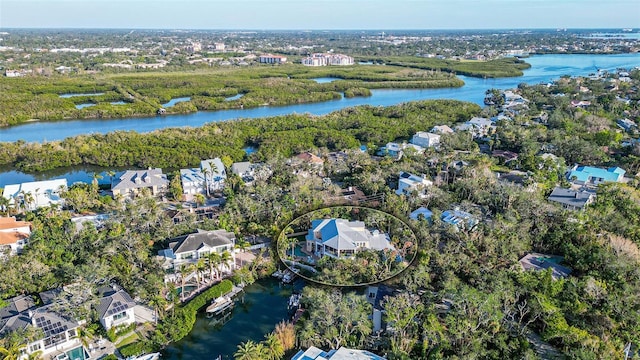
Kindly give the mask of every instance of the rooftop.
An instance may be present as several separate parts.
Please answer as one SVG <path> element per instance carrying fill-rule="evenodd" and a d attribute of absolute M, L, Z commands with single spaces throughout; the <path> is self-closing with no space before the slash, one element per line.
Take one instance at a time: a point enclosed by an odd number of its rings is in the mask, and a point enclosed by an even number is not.
<path fill-rule="evenodd" d="M 552 270 L 552 278 L 555 279 L 568 277 L 572 270 L 558 264 L 564 259 L 559 256 L 548 255 L 539 253 L 530 253 L 523 257 L 519 261 L 523 269 L 527 271 L 542 271 L 551 268 Z"/>

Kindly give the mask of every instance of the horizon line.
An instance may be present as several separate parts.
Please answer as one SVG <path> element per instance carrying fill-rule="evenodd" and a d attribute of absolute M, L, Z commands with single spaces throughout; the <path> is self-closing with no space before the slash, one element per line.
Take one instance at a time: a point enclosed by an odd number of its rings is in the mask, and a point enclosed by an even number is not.
<path fill-rule="evenodd" d="M 0 30 L 161 30 L 184 31 L 453 31 L 477 31 L 500 30 L 548 30 L 559 31 L 582 30 L 628 30 L 625 32 L 639 32 L 640 28 L 624 27 L 552 27 L 542 27 L 538 28 L 534 27 L 512 28 L 350 28 L 333 28 L 335 29 L 323 28 L 275 28 L 271 29 L 265 28 L 176 28 L 130 27 L 4 27 L 0 26 Z"/>

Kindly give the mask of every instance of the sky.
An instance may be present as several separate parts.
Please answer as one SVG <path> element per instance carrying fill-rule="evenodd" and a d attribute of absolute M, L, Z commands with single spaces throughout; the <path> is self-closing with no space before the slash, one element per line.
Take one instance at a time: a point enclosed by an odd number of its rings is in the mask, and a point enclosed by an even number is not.
<path fill-rule="evenodd" d="M 63 0 L 62 0 L 0 0 L 0 28 L 102 28 L 179 29 L 322 30 L 415 29 L 436 29 L 585 28 L 640 28 L 640 0 Z"/>

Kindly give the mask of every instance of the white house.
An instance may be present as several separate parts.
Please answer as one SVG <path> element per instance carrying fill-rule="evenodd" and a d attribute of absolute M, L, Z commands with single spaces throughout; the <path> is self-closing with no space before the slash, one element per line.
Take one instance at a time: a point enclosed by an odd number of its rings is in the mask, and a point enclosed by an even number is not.
<path fill-rule="evenodd" d="M 316 347 L 312 346 L 305 350 L 299 350 L 290 360 L 385 360 L 385 358 L 374 354 L 366 350 L 352 349 L 344 347 L 340 347 L 339 349 L 335 350 L 324 351 Z"/>
<path fill-rule="evenodd" d="M 75 346 L 81 345 L 78 330 L 80 323 L 54 311 L 51 305 L 48 305 L 37 308 L 34 301 L 30 296 L 21 295 L 7 300 L 8 306 L 0 308 L 0 337 L 10 332 L 23 330 L 30 326 L 34 327 L 41 332 L 38 339 L 27 344 L 23 350 L 23 355 L 19 357 L 23 359 L 30 355 L 40 351 L 40 358 L 47 358 L 47 356 L 56 352 L 68 350 Z"/>
<path fill-rule="evenodd" d="M 301 63 L 306 66 L 345 66 L 354 64 L 354 59 L 351 57 L 343 54 L 321 53 L 315 53 L 310 56 L 302 59 Z"/>
<path fill-rule="evenodd" d="M 171 239 L 168 248 L 159 252 L 159 255 L 164 258 L 165 262 L 164 267 L 168 268 L 172 267 L 175 268 L 182 264 L 195 262 L 211 253 L 221 253 L 228 251 L 232 256 L 232 263 L 229 268 L 233 268 L 235 261 L 233 249 L 235 244 L 235 234 L 221 229 L 220 230 L 206 231 L 198 229 L 196 233 L 185 235 Z"/>
<path fill-rule="evenodd" d="M 100 301 L 96 308 L 97 313 L 101 323 L 106 330 L 116 326 L 127 326 L 136 322 L 134 309 L 136 305 L 135 301 L 130 296 L 126 291 L 112 287 L 107 286 L 98 290 L 101 295 Z"/>
<path fill-rule="evenodd" d="M 440 135 L 435 133 L 425 132 L 420 131 L 413 135 L 411 142 L 413 144 L 425 148 L 433 147 L 437 146 L 440 142 Z"/>
<path fill-rule="evenodd" d="M 200 168 L 190 168 L 188 169 L 180 169 L 181 182 L 183 191 L 183 196 L 185 201 L 190 201 L 195 194 L 205 193 L 206 180 Z"/>
<path fill-rule="evenodd" d="M 264 54 L 259 56 L 259 63 L 278 64 L 285 63 L 288 59 L 284 56 L 269 54 Z"/>
<path fill-rule="evenodd" d="M 354 256 L 357 252 L 369 249 L 382 251 L 386 249 L 393 250 L 394 248 L 390 242 L 389 236 L 376 230 L 371 231 L 365 228 L 364 222 L 360 221 L 349 221 L 345 219 L 318 219 L 311 221 L 311 226 L 306 237 L 306 250 L 320 256 L 328 256 L 336 258 Z"/>
<path fill-rule="evenodd" d="M 469 131 L 472 133 L 474 137 L 482 137 L 490 134 L 495 131 L 496 127 L 490 119 L 477 117 L 473 117 L 472 119 L 464 123 L 456 126 L 456 130 Z"/>
<path fill-rule="evenodd" d="M 23 221 L 16 221 L 15 217 L 0 217 L 0 254 L 5 254 L 5 252 L 11 255 L 17 254 L 21 252 L 25 245 L 27 245 L 31 232 L 31 223 Z"/>
<path fill-rule="evenodd" d="M 423 176 L 418 176 L 405 172 L 400 172 L 399 176 L 398 187 L 396 191 L 396 195 L 405 195 L 409 196 L 413 191 L 417 191 L 420 197 L 426 197 L 425 188 L 432 185 L 434 183 Z"/>
<path fill-rule="evenodd" d="M 28 182 L 20 184 L 14 184 L 8 185 L 4 188 L 3 195 L 9 202 L 9 206 L 20 206 L 27 210 L 34 210 L 41 207 L 53 205 L 61 205 L 65 202 L 60 196 L 60 191 L 67 188 L 67 179 L 55 179 L 55 180 Z"/>
<path fill-rule="evenodd" d="M 212 159 L 202 160 L 200 164 L 200 168 L 202 173 L 203 174 L 210 191 L 222 190 L 224 186 L 227 177 L 225 167 L 220 158 L 216 158 Z"/>

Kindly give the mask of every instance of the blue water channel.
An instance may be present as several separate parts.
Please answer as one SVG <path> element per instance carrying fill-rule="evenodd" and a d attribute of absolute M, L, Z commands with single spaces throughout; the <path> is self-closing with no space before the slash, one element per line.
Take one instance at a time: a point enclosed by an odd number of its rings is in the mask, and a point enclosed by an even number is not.
<path fill-rule="evenodd" d="M 177 343 L 169 345 L 162 353 L 163 360 L 215 359 L 233 359 L 233 355 L 239 344 L 248 340 L 259 342 L 263 339 L 264 335 L 273 331 L 277 323 L 283 320 L 288 320 L 287 298 L 292 294 L 292 285 L 284 285 L 273 278 L 266 278 L 248 286 L 237 296 L 235 306 L 230 316 L 226 317 L 207 318 L 203 313 L 199 313 L 194 328 L 187 336 Z"/>
<path fill-rule="evenodd" d="M 539 55 L 524 59 L 533 66 L 525 71 L 522 77 L 490 79 L 484 79 L 459 76 L 466 84 L 459 88 L 429 89 L 398 89 L 372 90 L 372 97 L 345 98 L 317 103 L 298 104 L 283 106 L 267 106 L 255 108 L 198 112 L 186 114 L 141 118 L 137 117 L 115 119 L 71 120 L 56 122 L 33 122 L 7 128 L 0 130 L 0 141 L 11 142 L 21 140 L 32 142 L 59 140 L 80 134 L 105 133 L 117 130 L 147 132 L 164 128 L 186 126 L 197 127 L 210 122 L 226 121 L 241 118 L 255 118 L 277 116 L 295 113 L 309 113 L 315 115 L 322 115 L 348 107 L 362 105 L 387 106 L 410 101 L 433 99 L 455 99 L 482 104 L 485 91 L 490 88 L 508 89 L 516 87 L 521 83 L 533 84 L 550 82 L 564 75 L 583 76 L 594 73 L 599 69 L 612 71 L 618 68 L 631 68 L 640 65 L 640 54 L 594 55 L 570 54 L 572 55 Z M 181 99 L 172 99 L 174 103 Z"/>

